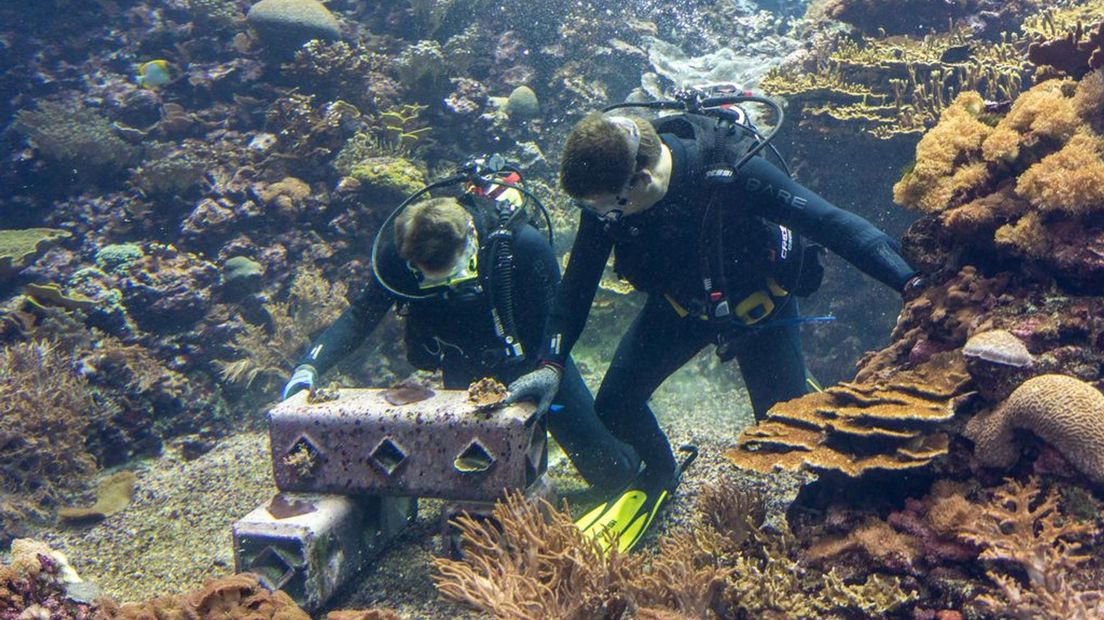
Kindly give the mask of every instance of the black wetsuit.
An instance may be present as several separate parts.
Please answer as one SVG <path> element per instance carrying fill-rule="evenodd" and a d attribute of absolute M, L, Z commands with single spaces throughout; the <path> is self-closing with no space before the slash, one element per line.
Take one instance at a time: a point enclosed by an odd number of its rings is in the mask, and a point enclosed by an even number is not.
<path fill-rule="evenodd" d="M 670 446 L 647 403 L 653 392 L 668 377 L 721 334 L 728 334 L 758 420 L 774 403 L 806 393 L 805 369 L 798 325 L 798 305 L 792 294 L 770 295 L 775 310 L 749 327 L 742 322 L 724 327 L 699 317 L 698 310 L 708 307 L 701 279 L 701 247 L 710 245 L 701 232 L 704 213 L 714 187 L 704 181 L 705 156 L 696 142 L 665 133 L 661 137 L 672 153 L 672 172 L 666 197 L 646 211 L 607 224 L 591 213 L 583 212 L 568 265 L 550 316 L 547 342 L 541 358 L 562 364 L 583 328 L 609 253 L 614 249 L 616 271 L 649 298 L 621 340 L 595 399 L 600 420 L 619 438 L 633 446 L 650 470 L 671 471 L 675 465 Z M 769 290 L 766 278 L 774 278 L 781 287 L 793 286 L 799 275 L 802 250 L 791 230 L 832 250 L 864 272 L 899 292 L 915 272 L 900 256 L 892 239 L 862 218 L 834 206 L 796 182 L 762 157 L 754 157 L 741 169 L 733 183 L 723 185 L 714 207 L 723 209 L 724 272 L 732 305 L 759 291 Z"/>
<path fill-rule="evenodd" d="M 514 310 L 518 335 L 527 357 L 514 361 L 507 360 L 503 343 L 494 330 L 489 295 L 480 293 L 444 295 L 419 290 L 415 275 L 398 255 L 393 241 L 380 248 L 379 267 L 385 281 L 394 289 L 407 295 L 429 295 L 427 299 L 412 301 L 396 298 L 374 276 L 349 308 L 313 343 L 300 363 L 313 365 L 321 375 L 362 343 L 397 301 L 405 318 L 405 341 L 408 358 L 414 366 L 428 370 L 442 369 L 446 389 L 466 389 L 471 382 L 490 375 L 506 385 L 535 367 L 544 327 L 560 274 L 557 260 L 545 237 L 527 224 L 514 234 Z M 635 474 L 640 461 L 631 448 L 614 437 L 596 418 L 593 398 L 576 367 L 569 359 L 554 403 L 563 406 L 549 413 L 549 430 L 587 482 L 601 489 L 612 489 Z M 477 219 L 477 229 L 482 240 L 488 226 Z M 491 265 L 490 257 L 480 255 L 478 265 Z"/>

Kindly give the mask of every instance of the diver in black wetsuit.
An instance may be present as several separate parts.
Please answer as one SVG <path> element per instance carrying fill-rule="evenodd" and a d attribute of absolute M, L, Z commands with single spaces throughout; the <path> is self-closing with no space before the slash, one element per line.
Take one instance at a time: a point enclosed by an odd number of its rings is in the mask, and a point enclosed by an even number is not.
<path fill-rule="evenodd" d="M 620 531 L 622 521 L 644 515 L 643 525 L 630 528 L 636 538 L 677 483 L 680 469 L 647 401 L 662 382 L 707 345 L 714 342 L 722 359 L 736 357 L 758 420 L 774 403 L 801 396 L 807 389 L 795 294 L 807 294 L 819 286 L 820 268 L 813 247 L 803 248 L 802 235 L 830 249 L 870 276 L 899 292 L 918 280 L 889 237 L 862 218 L 834 206 L 796 182 L 762 156 L 751 157 L 722 183 L 706 182 L 706 171 L 719 146 L 684 119 L 659 118 L 660 132 L 643 118 L 593 114 L 578 123 L 567 138 L 561 165 L 561 186 L 584 208 L 568 264 L 549 319 L 547 341 L 539 368 L 509 386 L 513 399 L 531 398 L 545 404 L 555 390 L 566 359 L 582 330 L 611 249 L 615 254 L 615 270 L 637 289 L 649 294 L 644 306 L 622 338 L 595 399 L 600 420 L 619 438 L 635 448 L 646 467 L 622 497 L 658 497 L 625 509 L 616 497 L 600 508 L 589 527 Z"/>
<path fill-rule="evenodd" d="M 349 308 L 312 344 L 283 391 L 284 398 L 315 385 L 317 378 L 360 345 L 395 304 L 405 321 L 405 343 L 409 362 L 420 369 L 443 371 L 444 386 L 449 389 L 466 389 L 472 381 L 491 376 L 506 384 L 535 367 L 545 323 L 559 277 L 559 266 L 547 239 L 527 223 L 513 231 L 513 311 L 516 317 L 516 333 L 524 355 L 511 357 L 492 320 L 492 303 L 485 291 L 492 264 L 487 239 L 495 227 L 491 198 L 466 194 L 459 198 L 431 198 L 404 207 L 395 219 L 394 235 L 382 234 L 378 253 L 374 252 L 373 276 Z M 591 394 L 571 360 L 565 358 L 563 380 L 554 401 L 562 407 L 549 414 L 549 430 L 587 482 L 598 489 L 612 490 L 636 474 L 640 461 L 631 448 L 614 438 L 595 416 Z"/>

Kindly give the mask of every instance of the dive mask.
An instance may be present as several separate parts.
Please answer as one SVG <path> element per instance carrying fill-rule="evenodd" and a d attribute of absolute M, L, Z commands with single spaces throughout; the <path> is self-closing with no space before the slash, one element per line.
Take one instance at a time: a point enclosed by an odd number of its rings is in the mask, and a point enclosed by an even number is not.
<path fill-rule="evenodd" d="M 411 263 L 407 263 L 408 267 L 414 274 L 418 282 L 418 289 L 423 290 L 444 286 L 453 287 L 478 279 L 478 254 L 479 246 L 474 228 L 469 233 L 466 246 L 452 266 L 439 274 L 429 274 L 419 269 Z"/>

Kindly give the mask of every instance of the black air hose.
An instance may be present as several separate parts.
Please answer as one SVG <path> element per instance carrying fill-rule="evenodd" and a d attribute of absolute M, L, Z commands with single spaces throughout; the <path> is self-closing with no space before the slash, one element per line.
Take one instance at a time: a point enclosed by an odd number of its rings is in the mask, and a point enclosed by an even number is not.
<path fill-rule="evenodd" d="M 508 357 L 524 357 L 524 352 L 521 343 L 517 336 L 513 300 L 514 281 L 513 276 L 513 235 L 509 228 L 510 213 L 503 213 L 499 219 L 499 226 L 490 236 L 493 267 L 490 280 L 491 286 L 492 311 L 496 324 L 496 328 L 506 343 Z"/>

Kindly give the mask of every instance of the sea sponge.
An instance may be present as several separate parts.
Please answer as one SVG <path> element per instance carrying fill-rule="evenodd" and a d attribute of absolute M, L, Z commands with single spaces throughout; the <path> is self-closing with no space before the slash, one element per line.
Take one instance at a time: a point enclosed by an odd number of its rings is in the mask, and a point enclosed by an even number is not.
<path fill-rule="evenodd" d="M 1086 213 L 1104 210 L 1104 138 L 1082 129 L 1073 135 L 1066 145 L 1056 152 L 1049 155 L 1023 173 L 1018 180 L 1016 189 L 1019 194 L 1044 211 L 1062 211 L 1072 214 Z"/>
<path fill-rule="evenodd" d="M 1015 442 L 1014 432 L 1017 428 L 1029 430 L 1054 447 L 1075 467 L 1096 482 L 1104 482 L 1104 394 L 1082 380 L 1062 375 L 1048 374 L 1029 379 L 1014 391 L 1004 403 L 992 410 L 980 413 L 969 420 L 964 434 L 975 442 L 975 455 L 983 465 L 995 467 L 1009 467 L 1020 457 L 1020 446 Z"/>
<path fill-rule="evenodd" d="M 986 181 L 988 176 L 984 165 L 975 161 L 966 165 L 960 165 L 963 160 L 976 160 L 982 149 L 982 145 L 994 129 L 977 119 L 985 105 L 979 94 L 971 91 L 960 94 L 944 112 L 939 123 L 922 138 L 917 147 L 915 168 L 904 176 L 894 187 L 894 200 L 904 206 L 928 212 L 938 212 L 951 205 L 952 199 Z"/>

